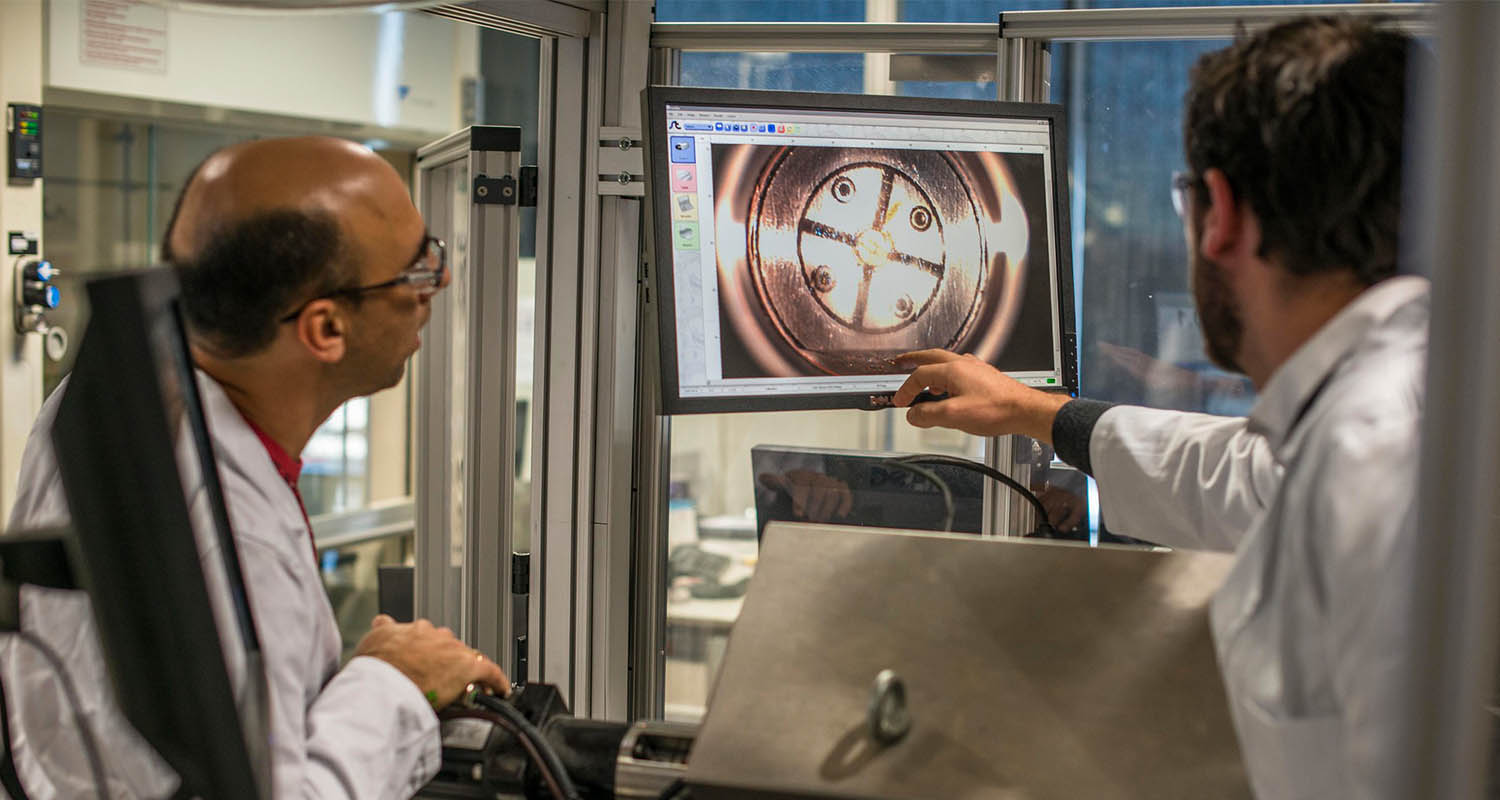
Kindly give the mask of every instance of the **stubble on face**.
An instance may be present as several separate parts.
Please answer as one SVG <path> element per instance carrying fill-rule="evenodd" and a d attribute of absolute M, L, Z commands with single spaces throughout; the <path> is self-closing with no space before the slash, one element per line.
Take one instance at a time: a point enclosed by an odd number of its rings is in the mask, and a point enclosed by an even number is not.
<path fill-rule="evenodd" d="M 1238 360 L 1244 329 L 1242 312 L 1219 264 L 1199 253 L 1198 242 L 1194 241 L 1189 247 L 1190 285 L 1203 333 L 1206 353 L 1211 362 L 1223 369 L 1240 374 L 1245 374 Z"/>

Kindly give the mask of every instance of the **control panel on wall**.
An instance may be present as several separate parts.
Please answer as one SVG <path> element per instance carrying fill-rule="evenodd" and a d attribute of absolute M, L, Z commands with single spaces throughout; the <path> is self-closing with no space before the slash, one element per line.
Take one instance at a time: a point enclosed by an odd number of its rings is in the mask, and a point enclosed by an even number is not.
<path fill-rule="evenodd" d="M 19 334 L 36 333 L 43 335 L 44 349 L 47 357 L 55 361 L 60 360 L 67 351 L 66 331 L 49 323 L 46 314 L 60 305 L 61 295 L 55 281 L 59 273 L 51 262 L 35 254 L 36 250 L 32 246 L 30 254 L 22 254 L 14 263 L 15 328 Z M 17 239 L 12 235 L 12 252 L 16 250 Z"/>
<path fill-rule="evenodd" d="M 13 181 L 28 182 L 42 176 L 42 141 L 41 136 L 42 108 L 38 105 L 12 103 L 7 105 L 6 111 L 7 149 L 7 175 Z"/>

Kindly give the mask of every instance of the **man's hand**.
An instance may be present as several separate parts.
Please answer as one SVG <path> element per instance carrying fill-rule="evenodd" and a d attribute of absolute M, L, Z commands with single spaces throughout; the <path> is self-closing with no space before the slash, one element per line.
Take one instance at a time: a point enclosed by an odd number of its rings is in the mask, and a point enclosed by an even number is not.
<path fill-rule="evenodd" d="M 389 615 L 380 614 L 373 619 L 371 629 L 359 642 L 355 656 L 371 656 L 386 661 L 411 679 L 436 708 L 447 706 L 459 698 L 470 683 L 489 689 L 501 695 L 508 695 L 510 690 L 508 679 L 498 666 L 456 638 L 450 629 L 435 627 L 425 619 L 409 623 L 396 623 Z"/>
<path fill-rule="evenodd" d="M 925 350 L 899 356 L 896 362 L 915 369 L 893 397 L 893 404 L 898 407 L 911 406 L 906 417 L 909 423 L 919 428 L 946 427 L 981 436 L 1023 434 L 1046 443 L 1051 443 L 1051 427 L 1057 411 L 1071 398 L 1026 387 L 988 364 L 970 355 L 959 355 L 945 350 Z M 936 395 L 947 395 L 946 399 L 912 405 L 913 400 L 924 390 Z"/>

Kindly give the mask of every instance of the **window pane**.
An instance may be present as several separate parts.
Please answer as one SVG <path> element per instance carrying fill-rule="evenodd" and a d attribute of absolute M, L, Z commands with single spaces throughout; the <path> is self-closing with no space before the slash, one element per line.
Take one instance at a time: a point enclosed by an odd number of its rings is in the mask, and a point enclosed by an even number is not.
<path fill-rule="evenodd" d="M 1221 371 L 1206 361 L 1188 281 L 1187 253 L 1182 224 L 1172 207 L 1169 187 L 1173 172 L 1182 169 L 1181 116 L 1189 69 L 1201 54 L 1225 46 L 1223 41 L 1115 42 L 1060 45 L 1054 49 L 1054 98 L 1069 108 L 1070 117 L 1075 283 L 1077 290 L 1082 391 L 1090 397 L 1162 407 L 1235 414 L 1246 412 L 1254 397 L 1247 379 Z"/>
<path fill-rule="evenodd" d="M 359 641 L 369 629 L 371 620 L 379 613 L 378 567 L 394 565 L 411 565 L 413 561 L 413 536 L 407 532 L 317 552 L 320 576 L 340 631 L 343 661 L 348 661 Z"/>
<path fill-rule="evenodd" d="M 757 21 L 781 22 L 864 21 L 867 0 L 820 0 L 816 2 L 801 0 L 658 0 L 655 4 L 655 20 L 664 22 Z"/>
<path fill-rule="evenodd" d="M 898 0 L 901 22 L 996 22 L 1000 13 L 1008 11 L 1047 10 L 1078 8 L 1118 8 L 1192 6 L 1285 5 L 1303 4 L 1301 0 Z M 1328 0 L 1337 3 L 1361 2 L 1361 0 Z"/>
<path fill-rule="evenodd" d="M 369 432 L 367 427 L 370 397 L 358 397 L 350 400 L 333 413 L 315 432 L 302 452 L 303 468 L 298 487 L 308 514 L 312 516 L 355 510 L 367 505 L 369 497 Z"/>
<path fill-rule="evenodd" d="M 706 87 L 841 92 L 863 92 L 865 55 L 841 53 L 748 53 L 684 52 L 681 57 L 680 85 Z"/>

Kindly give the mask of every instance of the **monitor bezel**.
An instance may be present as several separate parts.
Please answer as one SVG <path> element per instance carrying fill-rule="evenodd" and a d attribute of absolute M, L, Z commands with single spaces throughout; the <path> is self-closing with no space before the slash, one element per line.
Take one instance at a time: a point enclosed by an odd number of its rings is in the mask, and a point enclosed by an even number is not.
<path fill-rule="evenodd" d="M 669 104 L 744 107 L 793 110 L 914 113 L 943 117 L 999 117 L 1047 121 L 1050 130 L 1055 230 L 1054 298 L 1061 385 L 1041 389 L 1077 396 L 1078 366 L 1071 251 L 1070 188 L 1068 183 L 1066 114 L 1062 105 L 1050 104 L 831 93 L 651 86 L 642 93 L 646 127 L 641 140 L 646 149 L 645 208 L 649 248 L 647 286 L 655 289 L 657 323 L 655 327 L 661 393 L 658 413 L 665 415 L 790 410 L 868 409 L 889 408 L 889 393 L 790 394 L 773 396 L 682 397 L 678 371 L 673 249 L 669 226 L 654 224 L 657 219 L 671 220 L 670 201 L 670 187 L 666 109 Z"/>

